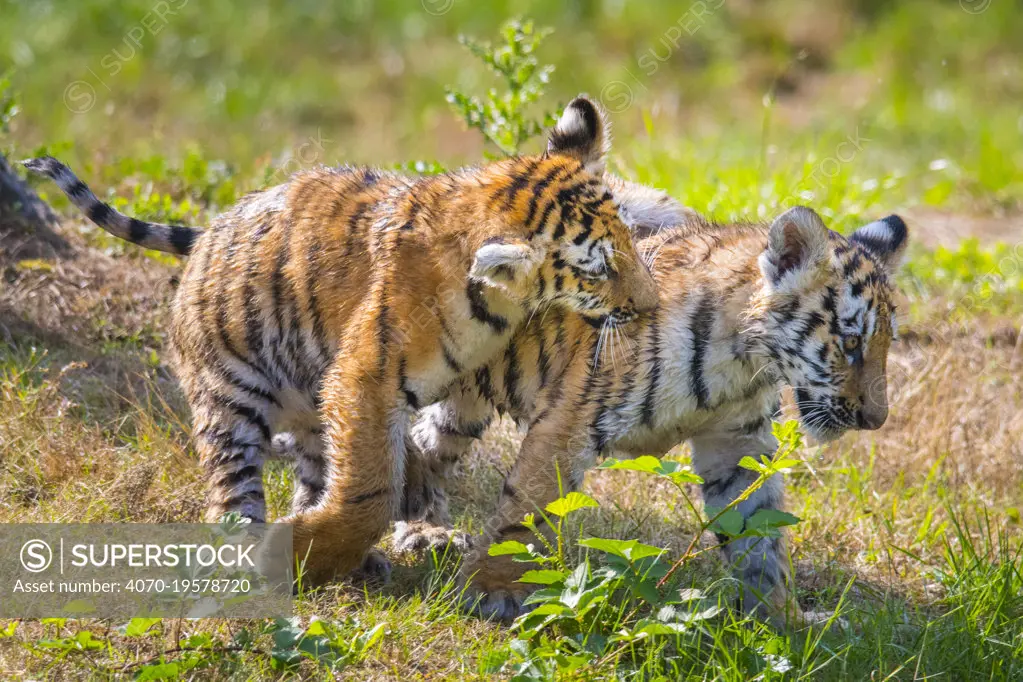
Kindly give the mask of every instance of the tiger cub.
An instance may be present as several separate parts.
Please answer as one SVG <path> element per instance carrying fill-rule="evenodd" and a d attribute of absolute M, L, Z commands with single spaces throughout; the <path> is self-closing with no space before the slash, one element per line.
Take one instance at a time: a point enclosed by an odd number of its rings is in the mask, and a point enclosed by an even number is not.
<path fill-rule="evenodd" d="M 814 210 L 797 206 L 767 225 L 715 225 L 693 216 L 638 243 L 640 249 L 657 253 L 652 269 L 662 300 L 655 314 L 634 321 L 629 343 L 611 349 L 607 329 L 571 312 L 553 311 L 544 322 L 530 321 L 513 338 L 505 352 L 464 379 L 445 401 L 426 408 L 412 433 L 420 454 L 409 462 L 410 493 L 426 500 L 408 522 L 400 523 L 395 540 L 409 550 L 450 534 L 442 483 L 445 472 L 486 429 L 495 407 L 529 429 L 516 462 L 504 483 L 495 515 L 487 522 L 482 547 L 462 566 L 481 613 L 507 619 L 520 614 L 530 586 L 516 582 L 524 565 L 485 554 L 486 543 L 512 539 L 528 542 L 532 533 L 520 522 L 564 493 L 580 487 L 585 470 L 600 456 L 660 455 L 688 440 L 706 504 L 722 508 L 736 500 L 759 474 L 738 465 L 742 457 L 773 453 L 777 447 L 770 423 L 779 410 L 779 389 L 791 385 L 803 429 L 821 441 L 835 439 L 850 429 L 878 429 L 887 421 L 886 357 L 896 329 L 893 276 L 909 239 L 906 225 L 897 215 L 869 224 L 846 238 L 828 229 Z M 746 611 L 763 613 L 778 625 L 799 625 L 809 621 L 793 599 L 784 539 L 777 537 L 746 537 L 734 540 L 719 535 L 725 555 L 735 564 L 742 583 L 741 602 Z M 746 521 L 759 511 L 782 506 L 783 482 L 777 475 L 736 507 Z"/>
<path fill-rule="evenodd" d="M 358 568 L 394 517 L 403 491 L 409 417 L 417 409 L 443 398 L 453 381 L 468 376 L 504 350 L 520 325 L 537 309 L 573 311 L 597 325 L 604 320 L 628 321 L 655 308 L 659 301 L 651 274 L 641 261 L 606 183 L 584 163 L 607 136 L 603 113 L 593 102 L 581 97 L 571 102 L 544 155 L 513 158 L 430 177 L 413 177 L 367 168 L 321 168 L 297 173 L 283 184 L 245 196 L 206 230 L 147 223 L 122 215 L 100 200 L 67 168 L 52 158 L 32 159 L 24 165 L 53 179 L 91 220 L 115 235 L 149 248 L 190 255 L 174 301 L 171 336 L 176 368 L 193 413 L 193 438 L 209 480 L 208 520 L 233 510 L 257 522 L 265 519 L 262 464 L 278 445 L 297 456 L 297 473 L 292 516 L 296 557 L 305 563 L 306 581 L 317 584 Z"/>

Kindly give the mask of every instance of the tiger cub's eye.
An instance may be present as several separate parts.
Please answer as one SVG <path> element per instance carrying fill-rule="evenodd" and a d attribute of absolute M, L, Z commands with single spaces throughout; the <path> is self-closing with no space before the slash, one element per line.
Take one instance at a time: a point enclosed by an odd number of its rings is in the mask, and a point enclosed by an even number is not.
<path fill-rule="evenodd" d="M 843 347 L 845 352 L 850 354 L 855 352 L 860 346 L 861 340 L 859 336 L 846 336 L 843 341 Z"/>

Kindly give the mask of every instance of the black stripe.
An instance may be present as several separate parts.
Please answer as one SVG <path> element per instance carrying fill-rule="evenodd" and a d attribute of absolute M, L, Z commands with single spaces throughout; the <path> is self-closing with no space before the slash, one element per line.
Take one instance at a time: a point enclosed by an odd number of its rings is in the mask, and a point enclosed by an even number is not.
<path fill-rule="evenodd" d="M 562 207 L 556 200 L 551 200 L 546 205 L 532 232 L 533 236 L 537 235 L 545 226 L 551 214 L 555 208 L 558 208 L 560 214 Z"/>
<path fill-rule="evenodd" d="M 709 402 L 709 391 L 704 378 L 704 365 L 712 330 L 714 311 L 710 295 L 705 295 L 700 301 L 694 314 L 690 325 L 692 336 L 692 354 L 690 368 L 690 379 L 691 391 L 697 400 L 697 409 L 707 409 Z"/>
<path fill-rule="evenodd" d="M 526 219 L 525 222 L 527 229 L 532 227 L 537 207 L 545 189 L 551 184 L 556 177 L 566 169 L 564 166 L 557 165 L 551 170 L 547 172 L 533 187 Z"/>
<path fill-rule="evenodd" d="M 422 208 L 422 205 L 416 200 L 412 190 L 410 189 L 408 193 L 409 201 L 410 205 L 408 213 L 408 218 L 404 224 L 400 228 L 401 231 L 412 231 L 415 227 L 415 223 Z"/>
<path fill-rule="evenodd" d="M 379 311 L 377 321 L 377 334 L 379 347 L 378 352 L 378 373 L 381 378 L 385 375 L 388 356 L 387 352 L 390 342 L 390 331 L 388 319 L 389 313 L 389 308 L 386 303 L 386 289 L 381 286 L 380 301 L 378 307 Z M 404 368 L 404 356 L 402 359 L 402 368 Z"/>
<path fill-rule="evenodd" d="M 825 295 L 822 301 L 822 309 L 827 312 L 830 318 L 829 334 L 836 336 L 841 333 L 836 307 L 837 293 L 834 288 L 830 286 L 826 288 Z"/>
<path fill-rule="evenodd" d="M 284 271 L 290 259 L 291 249 L 291 220 L 285 220 L 282 226 L 281 242 L 271 277 L 271 296 L 275 322 L 278 330 L 277 341 L 269 346 L 273 361 L 279 365 L 286 366 L 285 372 L 292 383 L 299 383 L 296 375 L 299 355 L 297 345 L 300 328 L 294 296 L 294 283 L 286 282 L 291 295 L 287 302 L 284 298 Z M 285 305 L 289 305 L 292 311 L 288 328 L 285 327 Z"/>
<path fill-rule="evenodd" d="M 440 424 L 437 429 L 442 435 L 478 439 L 483 435 L 490 422 L 490 418 L 480 422 L 470 422 L 466 424 L 460 424 L 454 425 L 447 423 Z"/>
<path fill-rule="evenodd" d="M 267 442 L 270 440 L 271 436 L 270 428 L 263 415 L 255 409 L 232 398 L 225 397 L 218 395 L 213 395 L 212 399 L 218 405 L 226 407 L 233 411 L 237 415 L 242 417 L 250 423 L 255 424 Z"/>
<path fill-rule="evenodd" d="M 168 239 L 171 245 L 179 255 L 189 255 L 199 235 L 199 231 L 187 227 L 179 226 L 170 226 Z"/>
<path fill-rule="evenodd" d="M 539 376 L 539 385 L 541 389 L 546 386 L 548 379 L 550 359 L 546 347 L 546 335 L 544 329 L 539 330 L 537 361 L 537 368 Z"/>
<path fill-rule="evenodd" d="M 218 377 L 230 385 L 235 389 L 239 390 L 253 397 L 270 403 L 276 407 L 281 407 L 280 403 L 275 395 L 259 387 L 253 386 L 238 376 L 226 366 L 216 360 L 212 360 L 209 365 L 211 370 L 217 373 Z"/>
<path fill-rule="evenodd" d="M 251 463 L 235 471 L 227 472 L 221 480 L 221 482 L 232 487 L 236 486 L 250 479 L 261 477 L 261 468 Z"/>
<path fill-rule="evenodd" d="M 464 370 L 445 343 L 441 340 L 441 346 L 444 359 L 448 367 L 455 373 L 460 375 Z"/>
<path fill-rule="evenodd" d="M 250 356 L 259 359 L 259 364 L 273 374 L 278 384 L 283 383 L 275 370 L 273 363 L 267 369 L 267 363 L 263 361 L 263 329 L 266 323 L 263 319 L 258 305 L 259 297 L 255 290 L 254 283 L 258 277 L 259 262 L 258 257 L 259 237 L 266 234 L 265 224 L 270 223 L 270 218 L 264 215 L 260 217 L 263 222 L 253 233 L 249 242 L 251 246 L 245 254 L 245 259 L 243 293 L 243 303 L 245 335 L 245 340 Z"/>
<path fill-rule="evenodd" d="M 129 241 L 140 245 L 150 234 L 150 224 L 135 218 L 130 218 L 128 227 L 129 231 Z"/>
<path fill-rule="evenodd" d="M 493 403 L 495 397 L 490 372 L 489 366 L 483 366 L 476 369 L 475 382 L 478 391 L 488 402 Z"/>
<path fill-rule="evenodd" d="M 304 478 L 300 478 L 300 483 L 311 492 L 314 500 L 316 499 L 324 492 L 325 488 L 321 480 L 315 480 Z"/>
<path fill-rule="evenodd" d="M 583 211 L 580 221 L 580 223 L 582 230 L 573 240 L 573 245 L 580 246 L 590 237 L 595 216 L 589 212 Z"/>
<path fill-rule="evenodd" d="M 107 227 L 113 219 L 116 213 L 110 206 L 102 202 L 97 201 L 90 207 L 87 215 L 90 220 L 103 227 Z"/>
<path fill-rule="evenodd" d="M 519 192 L 525 189 L 529 184 L 532 178 L 531 175 L 539 163 L 539 160 L 534 159 L 526 162 L 525 167 L 521 169 L 516 169 L 517 173 L 512 179 L 507 188 L 507 197 L 505 200 L 505 208 L 510 209 L 514 204 Z"/>
<path fill-rule="evenodd" d="M 517 353 L 517 346 L 513 339 L 508 346 L 505 354 L 506 364 L 504 380 L 505 389 L 505 393 L 509 403 L 509 407 L 513 417 L 517 419 L 522 412 L 522 402 L 518 392 L 518 384 L 520 376 L 519 363 Z"/>
<path fill-rule="evenodd" d="M 406 375 L 407 359 L 403 353 L 399 359 L 398 377 L 399 387 L 405 397 L 407 403 L 413 410 L 418 410 L 420 406 L 418 396 L 407 385 L 407 373 Z"/>
<path fill-rule="evenodd" d="M 216 298 L 214 302 L 215 310 L 215 318 L 218 335 L 225 349 L 237 359 L 259 373 L 264 374 L 250 362 L 246 353 L 244 353 L 235 346 L 227 330 L 228 314 L 228 309 L 230 301 L 228 283 L 232 278 L 232 267 L 236 254 L 237 239 L 239 230 L 234 226 L 233 228 L 227 228 L 228 236 L 224 256 L 225 275 L 220 280 Z"/>
<path fill-rule="evenodd" d="M 650 335 L 651 363 L 647 389 L 642 408 L 642 424 L 648 427 L 653 426 L 656 395 L 658 391 L 661 371 L 661 360 L 659 355 L 660 343 L 659 316 L 655 315 L 651 320 L 650 327 Z"/>
<path fill-rule="evenodd" d="M 72 199 L 82 199 L 91 193 L 87 185 L 82 181 L 76 177 L 73 182 L 65 191 Z"/>
<path fill-rule="evenodd" d="M 843 268 L 843 274 L 844 278 L 848 279 L 859 269 L 862 263 L 862 258 L 858 253 L 854 252 L 845 264 Z"/>
<path fill-rule="evenodd" d="M 358 495 L 344 501 L 347 504 L 359 504 L 384 495 L 389 492 L 389 488 L 383 488 Z"/>
<path fill-rule="evenodd" d="M 508 320 L 502 316 L 491 313 L 488 308 L 483 293 L 483 283 L 474 279 L 467 284 L 466 294 L 469 300 L 471 314 L 473 318 L 490 326 L 495 332 L 500 333 L 504 332 L 508 327 Z"/>

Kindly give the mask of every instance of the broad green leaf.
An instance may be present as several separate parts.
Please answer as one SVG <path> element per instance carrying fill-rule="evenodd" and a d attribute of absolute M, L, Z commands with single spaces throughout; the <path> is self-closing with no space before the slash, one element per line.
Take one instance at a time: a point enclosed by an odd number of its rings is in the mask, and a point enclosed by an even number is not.
<path fill-rule="evenodd" d="M 743 456 L 738 463 L 738 466 L 750 470 L 762 473 L 769 471 L 768 467 L 749 456 Z"/>
<path fill-rule="evenodd" d="M 184 640 L 184 647 L 191 649 L 204 649 L 212 648 L 213 644 L 213 636 L 209 633 L 194 633 Z M 252 641 L 246 639 L 249 635 L 248 630 L 243 628 L 234 636 L 234 643 L 241 644 Z"/>
<path fill-rule="evenodd" d="M 563 517 L 574 511 L 588 507 L 598 507 L 598 503 L 591 497 L 583 493 L 576 492 L 572 492 L 567 495 L 559 499 L 552 502 L 545 507 L 546 511 L 559 517 Z"/>
<path fill-rule="evenodd" d="M 154 680 L 177 679 L 181 671 L 179 664 L 176 662 L 169 662 L 167 663 L 151 664 L 140 668 L 135 678 L 136 682 L 146 680 Z"/>
<path fill-rule="evenodd" d="M 684 623 L 660 622 L 648 622 L 638 628 L 633 630 L 633 634 L 645 634 L 651 636 L 684 634 L 688 629 Z"/>
<path fill-rule="evenodd" d="M 523 602 L 525 605 L 540 604 L 552 600 L 560 599 L 562 592 L 561 588 L 544 588 L 537 590 L 525 598 Z"/>
<path fill-rule="evenodd" d="M 136 637 L 144 635 L 157 624 L 161 622 L 161 618 L 132 618 L 124 628 L 124 636 L 129 637 Z"/>
<path fill-rule="evenodd" d="M 327 630 L 321 620 L 315 620 L 310 622 L 305 632 L 305 636 L 324 636 L 328 634 Z"/>
<path fill-rule="evenodd" d="M 793 515 L 783 511 L 774 509 L 761 509 L 754 513 L 750 518 L 746 520 L 746 530 L 751 531 L 759 531 L 786 526 L 794 525 L 800 522 L 799 518 Z"/>
<path fill-rule="evenodd" d="M 73 639 L 76 648 L 83 650 L 93 650 L 103 648 L 106 644 L 105 640 L 97 639 L 91 631 L 84 630 L 77 633 Z"/>
<path fill-rule="evenodd" d="M 648 604 L 655 605 L 661 601 L 661 597 L 656 587 L 656 580 L 647 579 L 632 584 L 631 587 L 634 594 L 643 600 Z"/>
<path fill-rule="evenodd" d="M 632 562 L 645 557 L 656 556 L 662 553 L 664 549 L 641 543 L 636 540 L 622 540 L 599 538 L 586 538 L 577 543 L 581 546 L 601 551 L 624 558 Z"/>
<path fill-rule="evenodd" d="M 518 582 L 525 583 L 547 585 L 555 584 L 564 580 L 566 576 L 562 571 L 544 569 L 542 570 L 530 570 L 525 572 L 518 580 Z"/>
<path fill-rule="evenodd" d="M 720 515 L 712 528 L 732 537 L 738 536 L 742 533 L 744 526 L 744 520 L 742 514 L 734 509 L 729 509 Z"/>
<path fill-rule="evenodd" d="M 679 469 L 668 474 L 666 476 L 678 485 L 689 484 L 700 485 L 704 483 L 704 479 L 687 467 L 680 467 Z"/>
<path fill-rule="evenodd" d="M 784 458 L 772 463 L 772 468 L 776 471 L 784 473 L 794 468 L 802 463 L 799 459 Z"/>
<path fill-rule="evenodd" d="M 530 547 L 518 541 L 510 540 L 499 543 L 490 546 L 487 553 L 491 556 L 496 556 L 526 554 L 530 553 Z"/>
<path fill-rule="evenodd" d="M 702 484 L 704 480 L 694 473 L 689 467 L 672 460 L 663 460 L 649 455 L 645 455 L 634 459 L 622 460 L 611 459 L 604 462 L 599 468 L 604 469 L 614 469 L 640 471 L 668 478 L 680 485 L 686 483 Z"/>
<path fill-rule="evenodd" d="M 662 461 L 655 457 L 649 455 L 645 455 L 632 459 L 622 460 L 610 459 L 602 463 L 598 468 L 603 469 L 631 470 L 644 472 L 659 475 L 663 473 L 662 468 Z"/>
<path fill-rule="evenodd" d="M 553 602 L 547 602 L 549 603 L 542 604 L 529 612 L 532 615 L 561 615 L 569 611 L 567 607 L 561 604 Z"/>

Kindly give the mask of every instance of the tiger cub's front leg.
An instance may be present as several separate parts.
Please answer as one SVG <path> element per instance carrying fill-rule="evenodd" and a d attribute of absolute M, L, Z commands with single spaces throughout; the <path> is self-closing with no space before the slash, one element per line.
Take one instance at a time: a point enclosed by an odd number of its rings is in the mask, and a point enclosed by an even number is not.
<path fill-rule="evenodd" d="M 394 536 L 394 546 L 398 551 L 411 552 L 429 549 L 440 550 L 450 544 L 460 551 L 467 551 L 471 545 L 470 535 L 454 531 L 449 511 L 446 484 L 448 477 L 460 459 L 469 452 L 473 442 L 481 437 L 492 420 L 493 409 L 471 381 L 460 381 L 453 386 L 447 398 L 424 409 L 412 429 L 406 465 L 406 480 L 401 509 Z"/>
<path fill-rule="evenodd" d="M 483 617 L 509 621 L 524 612 L 523 601 L 536 587 L 517 582 L 527 566 L 504 556 L 490 557 L 487 552 L 489 544 L 515 539 L 526 544 L 539 544 L 533 532 L 521 524 L 526 514 L 535 514 L 534 520 L 546 535 L 550 536 L 550 530 L 546 525 L 540 512 L 551 502 L 580 487 L 588 458 L 584 455 L 590 443 L 578 414 L 572 415 L 568 409 L 547 411 L 543 420 L 532 425 L 522 444 L 518 458 L 503 485 L 497 510 L 485 526 L 483 538 L 463 564 L 461 579 L 469 582 L 465 593 L 466 601 Z"/>
<path fill-rule="evenodd" d="M 740 608 L 747 613 L 766 615 L 774 625 L 784 627 L 804 625 L 804 617 L 793 595 L 787 547 L 783 537 L 747 537 L 730 540 L 726 535 L 718 535 L 723 551 L 741 581 Z M 762 454 L 771 455 L 777 448 L 777 442 L 770 433 L 770 422 L 766 417 L 759 433 L 748 435 L 740 433 L 695 438 L 691 441 L 694 470 L 704 479 L 702 490 L 705 504 L 722 509 L 740 496 L 758 477 L 757 472 L 738 466 L 739 459 L 747 455 L 757 458 Z M 761 487 L 736 506 L 745 521 L 762 509 L 782 509 L 784 493 L 784 479 L 779 473 L 765 481 Z"/>

